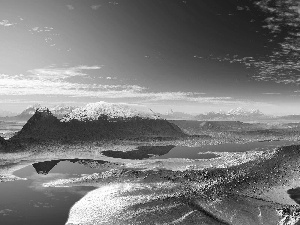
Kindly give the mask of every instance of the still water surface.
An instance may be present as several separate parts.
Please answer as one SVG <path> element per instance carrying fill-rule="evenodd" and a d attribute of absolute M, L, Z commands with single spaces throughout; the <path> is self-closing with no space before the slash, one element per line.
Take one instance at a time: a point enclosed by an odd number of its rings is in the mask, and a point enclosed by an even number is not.
<path fill-rule="evenodd" d="M 245 144 L 240 144 L 232 143 L 216 145 L 206 145 L 199 147 L 195 147 L 169 146 L 140 146 L 135 150 L 126 152 L 120 151 L 103 151 L 102 154 L 109 157 L 127 159 L 144 159 L 151 158 L 160 159 L 177 158 L 200 159 L 209 159 L 219 157 L 217 152 L 244 152 L 253 150 L 258 151 L 263 151 L 268 149 L 272 149 L 276 147 L 295 144 L 295 142 L 291 141 L 267 141 L 263 142 L 253 142 Z"/>
<path fill-rule="evenodd" d="M 11 225 L 39 225 L 43 224 L 47 225 L 60 224 L 65 224 L 68 217 L 69 210 L 74 203 L 79 200 L 88 192 L 94 189 L 93 187 L 70 187 L 66 188 L 52 187 L 43 188 L 42 184 L 55 179 L 75 177 L 79 177 L 82 174 L 86 174 L 100 172 L 100 170 L 89 168 L 77 163 L 73 163 L 69 161 L 60 161 L 56 160 L 31 165 L 15 172 L 14 175 L 24 178 L 28 180 L 13 181 L 2 183 L 0 183 L 0 224 Z M 47 168 L 56 163 L 56 165 L 49 172 Z M 33 167 L 39 164 L 38 171 Z"/>

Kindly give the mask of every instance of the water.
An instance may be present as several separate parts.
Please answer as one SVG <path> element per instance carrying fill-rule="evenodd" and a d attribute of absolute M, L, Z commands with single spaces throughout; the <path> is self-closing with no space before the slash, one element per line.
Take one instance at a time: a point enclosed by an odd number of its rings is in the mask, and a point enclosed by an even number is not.
<path fill-rule="evenodd" d="M 199 147 L 182 147 L 180 146 L 172 148 L 168 153 L 158 157 L 159 159 L 176 158 L 202 159 L 214 158 L 218 157 L 217 152 L 239 152 L 254 151 L 252 150 L 259 151 L 263 151 L 281 146 L 294 144 L 294 141 L 266 141 L 264 142 L 252 142 L 244 144 L 240 144 L 232 143 L 216 145 L 206 145 Z M 205 153 L 207 152 L 214 152 L 212 153 Z"/>
<path fill-rule="evenodd" d="M 300 205 L 300 187 L 298 187 L 291 189 L 287 190 L 287 194 L 288 193 L 290 198 L 293 199 L 296 203 Z"/>
<path fill-rule="evenodd" d="M 266 141 L 264 142 L 253 142 L 245 144 L 239 144 L 233 143 L 217 145 L 205 145 L 200 147 L 196 147 L 168 146 L 140 146 L 135 150 L 126 152 L 118 151 L 106 151 L 102 152 L 102 154 L 109 157 L 127 159 L 144 159 L 151 158 L 160 159 L 177 158 L 200 159 L 210 159 L 214 158 L 219 157 L 217 152 L 244 152 L 253 150 L 258 151 L 262 151 L 285 145 L 289 145 L 296 144 L 292 141 Z"/>
<path fill-rule="evenodd" d="M 73 160 L 58 160 L 42 162 L 33 164 L 15 172 L 14 175 L 24 178 L 27 178 L 27 180 L 0 183 L 0 191 L 1 195 L 0 206 L 0 224 L 11 225 L 16 225 L 20 224 L 24 225 L 57 224 L 65 224 L 68 217 L 69 210 L 75 202 L 81 199 L 85 194 L 94 189 L 94 187 L 88 187 L 84 186 L 80 187 L 47 187 L 43 187 L 42 184 L 56 179 L 62 179 L 74 177 L 79 177 L 83 174 L 89 174 L 102 171 L 104 170 L 84 166 L 83 163 L 98 164 L 106 163 L 104 161 L 82 160 L 75 159 Z"/>
<path fill-rule="evenodd" d="M 10 122 L 0 121 L 0 136 L 6 139 L 8 139 L 14 135 L 17 132 L 21 130 L 25 123 L 26 122 Z"/>

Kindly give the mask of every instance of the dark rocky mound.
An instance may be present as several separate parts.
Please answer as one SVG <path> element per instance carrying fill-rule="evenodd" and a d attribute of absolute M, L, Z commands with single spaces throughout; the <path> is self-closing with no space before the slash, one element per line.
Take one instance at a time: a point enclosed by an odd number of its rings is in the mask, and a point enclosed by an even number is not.
<path fill-rule="evenodd" d="M 0 151 L 5 149 L 7 147 L 7 143 L 5 139 L 0 136 Z"/>
<path fill-rule="evenodd" d="M 110 121 L 104 116 L 98 118 L 98 120 L 88 121 L 83 121 L 73 120 L 66 122 L 62 122 L 58 119 L 47 109 L 38 109 L 19 132 L 11 140 L 18 140 L 16 139 L 31 141 L 49 141 L 53 140 L 60 141 L 92 141 L 112 139 L 119 139 L 146 138 L 168 137 L 175 138 L 186 136 L 179 127 L 165 120 L 157 119 L 152 119 L 136 117 L 124 120 L 123 119 Z"/>

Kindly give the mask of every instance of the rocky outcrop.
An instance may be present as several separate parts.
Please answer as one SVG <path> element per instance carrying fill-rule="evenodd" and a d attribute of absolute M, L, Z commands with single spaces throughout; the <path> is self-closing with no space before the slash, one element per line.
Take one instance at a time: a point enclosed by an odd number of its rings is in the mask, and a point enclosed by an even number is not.
<path fill-rule="evenodd" d="M 50 141 L 54 140 L 61 141 L 93 141 L 107 139 L 111 140 L 114 139 L 148 138 L 167 137 L 176 138 L 185 136 L 185 134 L 181 131 L 179 127 L 165 120 L 159 119 L 143 118 L 136 116 L 130 118 L 126 118 L 126 120 L 119 119 L 110 120 L 106 115 L 99 116 L 97 120 L 80 121 L 75 119 L 64 121 L 58 120 L 47 108 L 43 108 L 37 110 L 24 126 L 12 139 L 12 141 L 16 139 L 34 141 Z"/>
<path fill-rule="evenodd" d="M 5 139 L 0 136 L 0 151 L 5 149 L 7 147 L 7 143 Z"/>

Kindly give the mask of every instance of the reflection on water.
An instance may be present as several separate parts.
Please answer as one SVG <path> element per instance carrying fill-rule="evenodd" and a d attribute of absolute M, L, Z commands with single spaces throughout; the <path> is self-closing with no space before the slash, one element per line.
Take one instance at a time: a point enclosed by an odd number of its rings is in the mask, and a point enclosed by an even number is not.
<path fill-rule="evenodd" d="M 199 152 L 199 148 L 181 147 L 177 147 L 170 145 L 172 146 L 140 146 L 135 150 L 123 152 L 124 151 L 103 151 L 102 154 L 108 157 L 127 159 L 138 159 L 138 160 L 150 158 L 164 159 L 171 158 L 179 158 L 202 159 L 207 159 L 219 157 L 218 155 L 212 153 L 208 153 L 198 154 Z"/>
<path fill-rule="evenodd" d="M 74 203 L 82 198 L 87 193 L 96 188 L 83 186 L 76 187 L 60 188 L 43 187 L 42 184 L 56 179 L 64 179 L 74 177 L 79 177 L 84 174 L 94 173 L 104 171 L 99 166 L 108 162 L 97 160 L 89 160 L 72 159 L 70 160 L 57 160 L 35 163 L 20 170 L 15 172 L 14 175 L 28 179 L 24 181 L 19 181 L 0 183 L 0 193 L 1 197 L 0 206 L 0 224 L 11 225 L 16 225 L 20 224 L 24 225 L 57 224 L 63 224 L 67 221 L 69 210 Z"/>
<path fill-rule="evenodd" d="M 169 146 L 139 146 L 136 150 L 124 152 L 122 151 L 103 151 L 102 154 L 109 157 L 127 159 L 144 159 L 149 158 L 155 155 L 156 156 L 164 155 L 166 154 L 174 148 L 176 146 L 171 145 Z"/>
<path fill-rule="evenodd" d="M 298 187 L 296 188 L 290 189 L 286 192 L 289 194 L 290 198 L 294 200 L 297 204 L 300 204 L 300 187 Z"/>
<path fill-rule="evenodd" d="M 168 146 L 140 146 L 135 150 L 123 152 L 124 151 L 103 151 L 102 154 L 108 157 L 127 159 L 138 159 L 138 160 L 150 158 L 162 159 L 175 158 L 201 159 L 210 159 L 215 158 L 219 156 L 213 152 L 243 152 L 255 150 L 256 151 L 261 151 L 279 146 L 290 145 L 294 143 L 290 141 L 267 141 L 265 142 L 253 142 L 245 144 L 240 144 L 232 143 L 217 145 L 204 145 L 200 147 L 190 147 L 176 146 L 178 147 L 172 145 Z"/>
<path fill-rule="evenodd" d="M 63 159 L 61 160 L 54 160 L 35 163 L 32 165 L 35 169 L 38 174 L 42 174 L 46 175 L 47 174 L 55 167 L 54 173 L 56 171 L 62 173 L 88 173 L 99 172 L 99 170 L 91 168 L 94 166 L 104 164 L 108 162 L 100 160 L 82 159 Z M 80 167 L 75 163 L 83 165 L 87 165 L 87 167 Z M 69 163 L 67 163 L 72 161 L 73 165 Z"/>
<path fill-rule="evenodd" d="M 274 141 L 268 142 L 252 142 L 244 144 L 230 143 L 226 144 L 214 145 L 204 145 L 200 147 L 184 147 L 180 146 L 172 148 L 173 149 L 166 154 L 158 157 L 159 159 L 176 158 L 202 159 L 209 159 L 218 157 L 218 155 L 210 152 L 240 152 L 253 151 L 253 150 L 257 151 L 261 151 L 279 146 L 290 145 L 294 143 L 290 141 Z M 205 153 L 208 152 L 210 153 Z"/>

